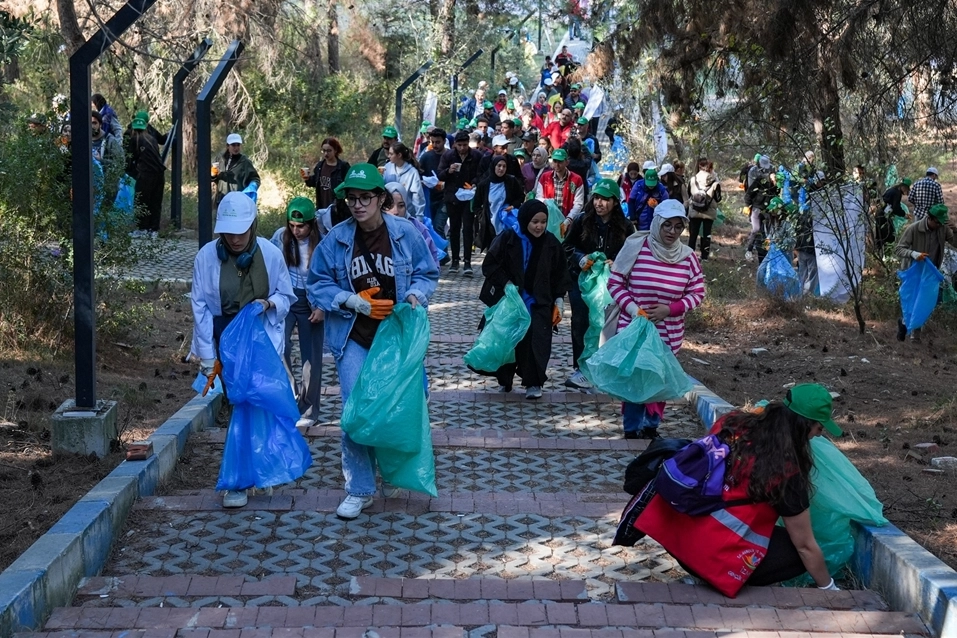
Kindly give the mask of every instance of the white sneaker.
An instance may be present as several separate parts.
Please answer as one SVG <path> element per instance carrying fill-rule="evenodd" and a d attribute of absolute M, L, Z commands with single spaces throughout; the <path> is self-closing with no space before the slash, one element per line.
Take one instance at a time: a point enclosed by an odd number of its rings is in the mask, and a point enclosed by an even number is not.
<path fill-rule="evenodd" d="M 245 490 L 241 491 L 235 491 L 231 490 L 226 492 L 223 498 L 223 508 L 238 508 L 243 507 L 247 504 L 248 500 L 247 494 Z"/>
<path fill-rule="evenodd" d="M 590 389 L 591 385 L 581 372 L 580 370 L 575 370 L 573 374 L 565 382 L 565 386 L 580 389 Z"/>
<path fill-rule="evenodd" d="M 397 487 L 387 483 L 383 482 L 382 487 L 382 494 L 384 498 L 393 498 L 399 495 L 402 490 L 402 488 Z"/>
<path fill-rule="evenodd" d="M 538 399 L 542 397 L 542 391 L 541 387 L 537 386 L 531 386 L 526 389 L 526 399 L 531 400 Z"/>
<path fill-rule="evenodd" d="M 317 420 L 306 417 L 300 417 L 297 422 L 296 425 L 297 428 L 306 428 L 314 426 Z"/>
<path fill-rule="evenodd" d="M 346 497 L 338 507 L 336 513 L 338 517 L 346 519 L 354 519 L 365 509 L 372 505 L 373 501 L 373 496 L 363 497 L 351 495 L 347 495 Z"/>

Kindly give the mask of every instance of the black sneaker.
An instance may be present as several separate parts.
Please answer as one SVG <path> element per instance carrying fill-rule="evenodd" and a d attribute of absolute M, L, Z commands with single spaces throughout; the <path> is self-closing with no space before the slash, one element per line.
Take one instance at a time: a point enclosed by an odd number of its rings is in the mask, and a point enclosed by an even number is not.
<path fill-rule="evenodd" d="M 900 318 L 898 321 L 897 334 L 896 336 L 898 341 L 902 342 L 905 340 L 907 332 L 907 328 Z"/>
<path fill-rule="evenodd" d="M 660 437 L 656 428 L 645 427 L 638 431 L 636 439 L 637 438 L 639 439 L 652 440 Z"/>
<path fill-rule="evenodd" d="M 454 261 L 450 264 L 448 271 L 450 273 L 458 273 L 459 271 L 459 263 Z"/>
<path fill-rule="evenodd" d="M 463 270 L 463 276 L 468 277 L 470 278 L 474 276 L 473 270 L 470 264 L 465 264 Z"/>
<path fill-rule="evenodd" d="M 637 431 L 625 431 L 624 434 L 624 439 L 637 439 L 639 438 L 638 433 Z"/>

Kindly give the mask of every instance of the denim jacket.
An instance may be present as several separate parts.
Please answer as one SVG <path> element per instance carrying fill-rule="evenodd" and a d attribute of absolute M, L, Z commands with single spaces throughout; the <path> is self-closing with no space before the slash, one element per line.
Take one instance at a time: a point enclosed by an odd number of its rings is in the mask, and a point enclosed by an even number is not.
<path fill-rule="evenodd" d="M 357 224 L 352 218 L 335 226 L 313 252 L 307 284 L 307 296 L 311 304 L 325 312 L 325 343 L 337 361 L 341 356 L 356 317 L 353 310 L 342 305 L 355 293 L 349 273 Z M 391 242 L 397 298 L 397 302 L 402 302 L 413 293 L 421 304 L 427 307 L 429 299 L 435 292 L 440 272 L 422 236 L 409 221 L 387 214 L 383 214 Z"/>

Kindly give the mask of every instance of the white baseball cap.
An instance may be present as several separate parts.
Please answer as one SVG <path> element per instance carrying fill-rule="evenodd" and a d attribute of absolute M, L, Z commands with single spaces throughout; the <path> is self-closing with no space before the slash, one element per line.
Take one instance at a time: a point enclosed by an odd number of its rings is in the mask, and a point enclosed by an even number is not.
<path fill-rule="evenodd" d="M 652 160 L 648 160 L 643 163 L 642 167 L 642 171 L 645 171 L 651 169 L 656 169 L 657 167 L 656 163 Z"/>
<path fill-rule="evenodd" d="M 654 215 L 667 219 L 677 217 L 687 217 L 686 211 L 683 205 L 678 200 L 672 199 L 668 199 L 660 202 L 654 209 Z"/>
<path fill-rule="evenodd" d="M 674 173 L 674 166 L 669 163 L 664 163 L 658 173 L 659 177 L 663 176 L 669 173 Z"/>
<path fill-rule="evenodd" d="M 236 133 L 232 133 L 227 136 L 226 141 L 226 145 L 235 144 L 242 144 L 243 142 L 242 137 Z"/>
<path fill-rule="evenodd" d="M 498 95 L 507 95 L 507 92 L 503 89 L 501 89 L 498 93 Z"/>
<path fill-rule="evenodd" d="M 513 85 L 517 85 L 519 81 L 517 77 L 516 76 L 512 76 L 509 80 L 509 84 L 515 86 Z"/>
<path fill-rule="evenodd" d="M 546 78 L 545 77 L 544 84 L 546 86 L 551 86 L 554 84 L 554 80 L 550 77 Z"/>
<path fill-rule="evenodd" d="M 492 146 L 507 146 L 509 143 L 508 139 L 506 136 L 499 134 L 494 137 L 492 141 Z"/>
<path fill-rule="evenodd" d="M 933 174 L 939 176 L 939 173 L 937 168 L 932 166 L 927 168 L 926 173 L 927 174 Z"/>
<path fill-rule="evenodd" d="M 218 234 L 226 233 L 231 234 L 243 234 L 248 230 L 257 216 L 257 205 L 246 193 L 235 191 L 226 194 L 221 201 L 217 210 L 217 217 L 214 232 Z"/>

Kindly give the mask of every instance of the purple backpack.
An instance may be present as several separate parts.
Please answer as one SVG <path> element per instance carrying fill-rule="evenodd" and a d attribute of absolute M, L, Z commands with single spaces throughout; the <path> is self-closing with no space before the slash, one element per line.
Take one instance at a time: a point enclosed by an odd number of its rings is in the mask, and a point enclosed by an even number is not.
<path fill-rule="evenodd" d="M 657 493 L 667 501 L 676 511 L 693 516 L 708 514 L 733 504 L 724 501 L 723 492 L 726 466 L 730 455 L 730 448 L 715 435 L 709 435 L 687 445 L 674 456 L 663 463 L 655 482 Z"/>

